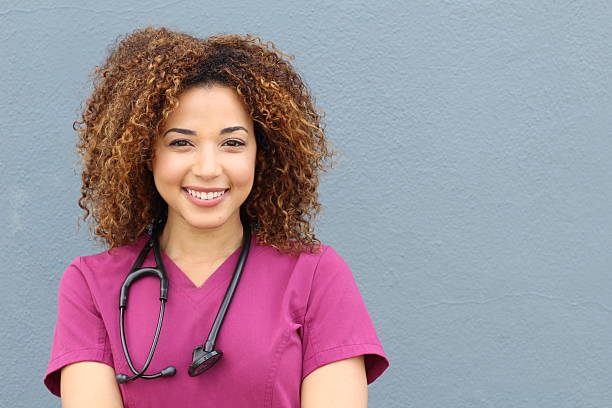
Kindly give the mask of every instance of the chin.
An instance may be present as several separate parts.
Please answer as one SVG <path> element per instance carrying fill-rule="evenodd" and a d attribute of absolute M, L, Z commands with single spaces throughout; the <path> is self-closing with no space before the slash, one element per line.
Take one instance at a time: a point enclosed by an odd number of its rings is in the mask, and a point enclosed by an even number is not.
<path fill-rule="evenodd" d="M 198 230 L 209 230 L 220 229 L 224 224 L 225 226 L 226 222 L 220 221 L 197 221 L 189 222 L 188 220 L 187 224 L 191 227 Z"/>
<path fill-rule="evenodd" d="M 222 227 L 231 223 L 232 217 L 183 217 L 184 221 L 191 227 L 198 230 L 210 230 L 221 229 Z"/>

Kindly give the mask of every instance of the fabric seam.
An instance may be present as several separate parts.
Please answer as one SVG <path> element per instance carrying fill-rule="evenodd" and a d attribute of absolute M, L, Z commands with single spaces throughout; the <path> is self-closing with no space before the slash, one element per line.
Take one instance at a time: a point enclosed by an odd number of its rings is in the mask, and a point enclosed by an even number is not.
<path fill-rule="evenodd" d="M 312 287 L 318 273 L 320 262 L 324 255 L 327 250 L 327 247 L 324 247 L 320 257 L 316 264 L 312 279 L 305 311 L 303 320 L 303 324 L 306 330 L 310 332 L 309 338 L 312 346 L 314 350 L 318 350 L 317 336 L 316 332 L 312 330 L 311 322 L 307 322 L 306 316 L 307 316 L 309 309 L 308 307 L 312 291 Z M 315 352 L 311 358 L 315 358 L 316 363 L 318 366 L 319 362 L 317 358 L 319 352 Z M 309 362 L 310 358 L 304 360 L 302 355 L 302 368 L 305 360 Z"/>
<path fill-rule="evenodd" d="M 309 308 L 308 307 L 312 291 L 313 282 L 315 281 L 321 259 L 323 258 L 323 256 L 327 250 L 327 246 L 323 246 L 323 250 L 314 268 L 313 276 L 310 283 L 310 286 L 303 317 L 302 316 L 302 321 L 305 326 L 306 322 L 306 316 L 308 312 Z"/>
<path fill-rule="evenodd" d="M 272 408 L 273 404 L 274 386 L 273 388 L 274 381 L 278 373 L 278 363 L 284 349 L 289 339 L 290 332 L 288 330 L 284 335 L 283 340 L 277 348 L 274 359 L 274 363 L 270 371 L 269 378 L 266 385 L 266 389 L 264 401 L 264 407 L 268 407 Z"/>
<path fill-rule="evenodd" d="M 83 257 L 79 256 L 78 259 L 78 265 L 77 267 L 87 286 L 93 303 L 96 309 L 96 311 L 100 318 L 103 324 L 101 329 L 98 333 L 98 343 L 102 343 L 106 346 L 106 342 L 105 340 L 107 332 L 105 323 L 104 318 L 101 312 L 101 309 L 92 289 L 89 281 L 83 272 Z M 112 348 L 111 353 L 112 355 Z"/>
<path fill-rule="evenodd" d="M 377 348 L 381 348 L 379 344 L 375 343 L 356 343 L 354 344 L 348 344 L 337 346 L 330 348 L 324 350 L 318 351 L 312 356 L 305 360 L 303 361 L 309 361 L 316 357 L 319 354 L 334 350 L 336 349 L 349 347 L 354 346 L 359 346 L 363 345 L 376 346 Z"/>
<path fill-rule="evenodd" d="M 50 363 L 53 363 L 61 359 L 65 356 L 74 353 L 85 351 L 95 351 L 102 352 L 102 357 L 104 354 L 104 348 L 83 348 L 81 349 L 80 349 L 68 351 L 54 358 Z"/>

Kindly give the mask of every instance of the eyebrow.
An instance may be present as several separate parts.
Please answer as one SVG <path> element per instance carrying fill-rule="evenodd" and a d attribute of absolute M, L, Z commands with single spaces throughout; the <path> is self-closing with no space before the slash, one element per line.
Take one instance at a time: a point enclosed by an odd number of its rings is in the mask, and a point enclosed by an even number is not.
<path fill-rule="evenodd" d="M 163 136 L 170 132 L 174 132 L 187 135 L 196 135 L 198 134 L 194 131 L 189 129 L 175 128 L 171 128 L 166 131 Z M 241 126 L 235 126 L 231 127 L 227 127 L 222 129 L 219 133 L 221 135 L 234 132 L 238 130 L 244 130 L 248 135 L 248 133 L 247 129 Z"/>

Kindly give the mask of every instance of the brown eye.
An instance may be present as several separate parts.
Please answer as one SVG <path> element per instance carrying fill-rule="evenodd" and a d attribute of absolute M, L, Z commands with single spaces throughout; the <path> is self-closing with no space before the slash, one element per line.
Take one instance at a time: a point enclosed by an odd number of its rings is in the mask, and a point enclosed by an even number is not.
<path fill-rule="evenodd" d="M 229 140 L 225 141 L 225 143 L 224 144 L 231 147 L 237 147 L 245 145 L 246 144 L 238 140 L 232 139 Z"/>
<path fill-rule="evenodd" d="M 182 147 L 190 145 L 188 144 L 190 143 L 186 140 L 182 139 L 177 139 L 179 140 L 175 140 L 170 143 L 171 146 L 177 146 Z"/>

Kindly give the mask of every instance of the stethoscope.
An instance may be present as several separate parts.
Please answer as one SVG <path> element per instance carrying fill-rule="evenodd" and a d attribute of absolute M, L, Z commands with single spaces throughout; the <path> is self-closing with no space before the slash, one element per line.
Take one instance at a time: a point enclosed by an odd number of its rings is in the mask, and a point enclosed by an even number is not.
<path fill-rule="evenodd" d="M 169 366 L 154 374 L 144 374 L 151 362 L 158 340 L 162 324 L 165 306 L 168 296 L 168 281 L 159 246 L 159 230 L 163 227 L 162 220 L 154 223 L 151 236 L 141 251 L 124 282 L 121 288 L 119 305 L 120 313 L 120 329 L 122 346 L 128 364 L 134 375 L 129 377 L 125 374 L 117 374 L 116 378 L 119 383 L 126 383 L 138 378 L 151 379 L 162 377 L 170 377 L 176 374 L 175 366 Z M 128 292 L 129 288 L 135 281 L 144 276 L 157 276 L 160 280 L 160 309 L 156 331 L 146 362 L 141 370 L 136 370 L 132 362 L 127 346 L 124 327 L 124 313 L 127 308 Z M 243 237 L 242 248 L 231 280 L 208 337 L 204 345 L 199 345 L 194 348 L 191 364 L 188 369 L 188 374 L 193 377 L 202 373 L 214 365 L 223 355 L 222 351 L 215 349 L 215 341 L 221 326 L 243 270 L 250 248 L 251 233 L 247 221 L 243 219 Z M 157 268 L 148 267 L 142 268 L 143 263 L 152 247 L 156 262 Z"/>

